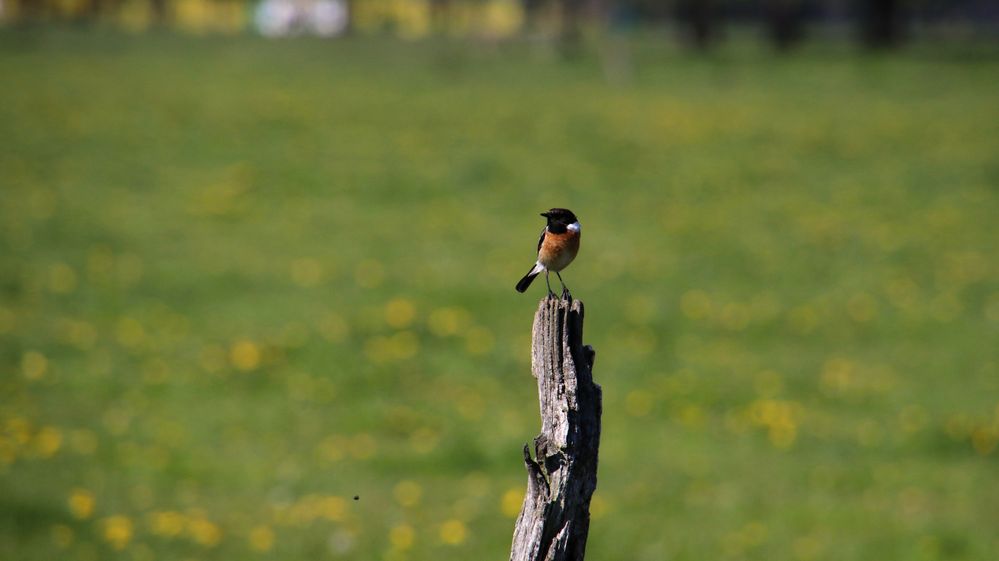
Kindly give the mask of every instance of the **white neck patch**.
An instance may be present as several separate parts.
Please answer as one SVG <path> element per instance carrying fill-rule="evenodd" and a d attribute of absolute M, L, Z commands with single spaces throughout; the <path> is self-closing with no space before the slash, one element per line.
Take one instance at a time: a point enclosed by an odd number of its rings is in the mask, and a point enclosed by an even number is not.
<path fill-rule="evenodd" d="M 577 233 L 581 231 L 581 227 L 579 222 L 577 221 L 573 223 L 568 225 L 567 228 L 570 231 L 575 232 Z"/>

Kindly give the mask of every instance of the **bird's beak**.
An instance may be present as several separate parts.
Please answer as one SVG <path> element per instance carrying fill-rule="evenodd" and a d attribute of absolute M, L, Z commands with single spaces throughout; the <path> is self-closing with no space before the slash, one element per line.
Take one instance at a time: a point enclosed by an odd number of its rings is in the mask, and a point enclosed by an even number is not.
<path fill-rule="evenodd" d="M 544 212 L 539 214 L 541 215 L 540 216 L 548 218 L 549 217 L 549 213 L 548 212 Z"/>

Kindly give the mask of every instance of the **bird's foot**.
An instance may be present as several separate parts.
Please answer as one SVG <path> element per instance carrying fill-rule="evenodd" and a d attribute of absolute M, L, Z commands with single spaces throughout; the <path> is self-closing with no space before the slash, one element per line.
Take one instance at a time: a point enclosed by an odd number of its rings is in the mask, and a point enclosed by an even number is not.
<path fill-rule="evenodd" d="M 563 286 L 563 288 L 561 298 L 567 300 L 571 302 L 572 300 L 572 296 L 570 292 L 567 287 Z"/>

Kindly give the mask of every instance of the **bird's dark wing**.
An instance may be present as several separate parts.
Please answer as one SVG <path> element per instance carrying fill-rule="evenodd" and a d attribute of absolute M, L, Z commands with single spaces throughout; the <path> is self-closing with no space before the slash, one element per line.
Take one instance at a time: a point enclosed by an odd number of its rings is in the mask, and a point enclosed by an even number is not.
<path fill-rule="evenodd" d="M 546 231 L 547 231 L 547 225 L 546 227 L 542 229 L 539 239 L 538 244 L 537 251 L 541 252 L 540 251 L 541 247 L 542 246 Z"/>

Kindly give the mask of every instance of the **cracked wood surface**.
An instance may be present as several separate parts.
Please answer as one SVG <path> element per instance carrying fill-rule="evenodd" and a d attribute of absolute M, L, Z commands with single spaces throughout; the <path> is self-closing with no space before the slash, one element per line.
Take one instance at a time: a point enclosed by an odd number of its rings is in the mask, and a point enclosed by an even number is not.
<path fill-rule="evenodd" d="M 534 319 L 532 349 L 532 372 L 538 383 L 542 430 L 534 440 L 534 458 L 526 443 L 523 451 L 528 477 L 528 484 L 521 512 L 516 522 L 510 559 L 514 561 L 583 561 L 589 526 L 589 504 L 595 489 L 602 403 L 600 387 L 592 379 L 593 349 L 582 344 L 583 304 L 577 300 L 546 297 L 540 303 Z"/>

